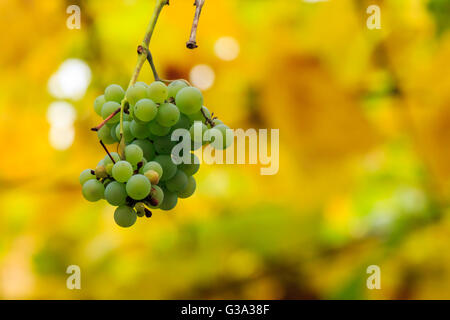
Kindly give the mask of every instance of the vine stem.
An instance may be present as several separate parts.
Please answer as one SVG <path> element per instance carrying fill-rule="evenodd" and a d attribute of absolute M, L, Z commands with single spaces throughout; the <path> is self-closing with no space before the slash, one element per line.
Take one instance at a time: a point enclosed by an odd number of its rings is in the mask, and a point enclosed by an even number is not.
<path fill-rule="evenodd" d="M 138 60 L 136 64 L 135 68 L 130 80 L 127 90 L 136 83 L 138 77 L 143 65 L 149 56 L 149 47 L 150 41 L 154 31 L 156 23 L 161 12 L 164 6 L 169 3 L 169 0 L 156 0 L 155 7 L 146 31 L 142 44 L 138 46 L 137 50 L 138 54 Z M 126 97 L 121 101 L 120 112 L 120 137 L 119 150 L 121 154 L 121 157 L 123 157 L 123 153 L 125 146 L 125 142 L 123 136 L 123 115 L 126 103 L 127 103 L 127 98 Z M 151 63 L 153 71 L 154 65 Z"/>
<path fill-rule="evenodd" d="M 196 6 L 196 10 L 191 30 L 191 32 L 189 40 L 186 44 L 186 47 L 190 49 L 194 49 L 198 47 L 196 43 L 196 37 L 199 20 L 202 8 L 204 4 L 205 0 L 195 0 L 194 6 L 195 5 Z"/>
<path fill-rule="evenodd" d="M 121 107 L 119 107 L 99 124 L 99 125 L 90 129 L 93 131 L 97 131 L 101 129 L 108 121 L 118 113 L 121 111 Z"/>

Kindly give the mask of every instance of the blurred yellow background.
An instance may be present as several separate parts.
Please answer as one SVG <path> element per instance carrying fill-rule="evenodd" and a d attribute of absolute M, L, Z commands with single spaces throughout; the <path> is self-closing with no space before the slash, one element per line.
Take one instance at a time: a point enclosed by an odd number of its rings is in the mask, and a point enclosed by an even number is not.
<path fill-rule="evenodd" d="M 93 100 L 112 82 L 126 87 L 136 62 L 136 47 L 141 41 L 154 6 L 154 0 L 113 0 L 69 1 L 8 0 L 0 2 L 0 130 L 4 147 L 0 163 L 0 299 L 170 299 L 174 298 L 299 299 L 450 299 L 450 147 L 450 2 L 446 0 L 340 0 L 318 1 L 284 0 L 206 0 L 200 20 L 197 50 L 185 49 L 194 13 L 193 0 L 173 0 L 163 10 L 150 45 L 159 74 L 166 79 L 186 78 L 204 90 L 205 105 L 232 128 L 280 128 L 280 170 L 276 176 L 260 176 L 260 165 L 202 165 L 196 177 L 198 189 L 193 197 L 183 200 L 172 212 L 155 211 L 151 219 L 141 218 L 132 228 L 122 229 L 114 224 L 113 208 L 104 202 L 88 203 L 81 194 L 78 176 L 82 169 L 94 167 L 104 154 L 91 128 L 100 121 L 93 111 Z M 368 30 L 366 8 L 373 3 L 381 7 L 381 30 Z M 81 267 L 81 290 L 68 290 L 66 268 L 73 264 Z M 368 265 L 381 267 L 381 290 L 369 290 L 366 286 Z M 67 7 L 74 4 L 81 8 L 81 29 L 67 29 Z M 152 81 L 151 69 L 145 64 L 139 80 Z"/>

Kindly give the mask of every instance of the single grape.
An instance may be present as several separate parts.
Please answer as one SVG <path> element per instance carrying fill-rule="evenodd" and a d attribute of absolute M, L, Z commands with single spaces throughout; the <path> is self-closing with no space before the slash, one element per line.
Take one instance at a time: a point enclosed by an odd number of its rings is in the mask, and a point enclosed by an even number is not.
<path fill-rule="evenodd" d="M 134 117 L 139 120 L 143 122 L 148 122 L 152 120 L 157 116 L 158 110 L 157 106 L 152 100 L 148 99 L 141 99 L 135 104 L 133 112 Z"/>
<path fill-rule="evenodd" d="M 103 104 L 101 112 L 102 118 L 105 119 L 109 116 L 119 108 L 120 108 L 120 104 L 114 101 L 108 101 Z M 114 124 L 120 121 L 120 112 L 119 112 L 110 119 L 107 123 L 109 125 Z"/>
<path fill-rule="evenodd" d="M 187 198 L 191 196 L 195 191 L 196 187 L 196 182 L 193 176 L 188 176 L 188 180 L 186 185 L 184 189 L 176 193 L 179 198 Z"/>
<path fill-rule="evenodd" d="M 114 84 L 110 84 L 105 90 L 105 94 L 104 94 L 106 102 L 107 101 L 114 101 L 120 103 L 124 97 L 125 95 L 125 93 L 123 89 L 120 85 Z"/>
<path fill-rule="evenodd" d="M 209 110 L 204 106 L 202 106 L 201 110 L 193 114 L 188 115 L 188 118 L 192 121 L 200 121 L 204 123 L 205 123 L 205 117 L 202 112 L 203 109 L 203 111 L 207 117 L 207 118 L 211 118 L 211 114 Z"/>
<path fill-rule="evenodd" d="M 219 124 L 210 129 L 207 130 L 205 134 L 205 139 L 206 141 L 210 141 L 211 145 L 216 149 L 225 149 L 229 147 L 232 143 L 234 138 L 234 135 L 227 126 L 223 124 Z M 223 138 L 221 139 L 216 139 L 216 136 L 220 136 Z"/>
<path fill-rule="evenodd" d="M 90 172 L 93 170 L 89 169 L 85 169 L 80 173 L 79 180 L 81 185 L 82 185 L 88 180 L 92 179 L 96 179 L 96 176 Z"/>
<path fill-rule="evenodd" d="M 182 190 L 186 187 L 188 180 L 188 176 L 181 170 L 177 170 L 176 174 L 171 178 L 172 179 L 167 180 L 165 184 L 167 189 L 172 192 L 178 192 Z"/>
<path fill-rule="evenodd" d="M 121 160 L 115 163 L 112 169 L 112 175 L 115 180 L 121 182 L 126 182 L 130 179 L 133 174 L 133 170 L 132 166 L 129 162 Z"/>
<path fill-rule="evenodd" d="M 156 185 L 152 185 L 151 191 L 149 197 L 150 197 L 150 201 L 147 202 L 148 206 L 152 208 L 159 208 L 164 198 L 164 193 L 162 189 L 158 186 Z"/>
<path fill-rule="evenodd" d="M 190 163 L 182 163 L 178 165 L 178 168 L 184 172 L 187 174 L 185 175 L 191 176 L 195 174 L 199 169 L 200 165 L 198 157 L 195 154 L 191 153 L 191 156 Z"/>
<path fill-rule="evenodd" d="M 134 139 L 134 135 L 131 133 L 130 122 L 131 121 L 124 121 L 123 124 L 123 132 L 124 138 L 126 143 L 130 143 Z M 115 134 L 118 140 L 120 139 L 120 124 L 118 124 L 115 129 Z"/>
<path fill-rule="evenodd" d="M 159 81 L 155 81 L 148 86 L 147 91 L 147 97 L 156 103 L 164 103 L 164 102 L 168 97 L 168 89 L 166 85 L 163 82 Z"/>
<path fill-rule="evenodd" d="M 85 199 L 91 202 L 94 202 L 99 200 L 103 198 L 105 189 L 102 183 L 99 181 L 95 179 L 89 179 L 83 184 L 82 189 L 82 193 Z"/>
<path fill-rule="evenodd" d="M 156 121 L 162 126 L 166 127 L 170 127 L 176 124 L 178 121 L 180 117 L 180 113 L 176 105 L 175 105 L 171 103 L 164 103 L 159 106 L 158 111 L 156 117 Z"/>
<path fill-rule="evenodd" d="M 150 133 L 155 135 L 156 136 L 163 136 L 167 135 L 170 131 L 170 127 L 166 127 L 162 126 L 157 122 L 155 121 L 151 121 L 148 127 L 150 131 Z"/>
<path fill-rule="evenodd" d="M 172 209 L 176 206 L 178 198 L 176 193 L 170 191 L 166 189 L 163 189 L 164 195 L 164 197 L 162 203 L 161 202 L 159 209 L 167 211 Z"/>
<path fill-rule="evenodd" d="M 202 137 L 204 137 L 204 133 L 208 130 L 208 127 L 203 123 L 199 121 L 195 121 L 193 125 L 191 126 L 190 131 L 191 140 L 195 142 L 201 144 L 205 144 L 207 141 Z"/>
<path fill-rule="evenodd" d="M 94 101 L 94 111 L 100 116 L 102 116 L 101 112 L 103 104 L 106 102 L 104 95 L 99 95 Z"/>
<path fill-rule="evenodd" d="M 114 206 L 119 206 L 125 204 L 127 196 L 125 185 L 116 181 L 113 181 L 106 186 L 105 191 L 105 198 L 108 203 Z"/>
<path fill-rule="evenodd" d="M 145 214 L 145 206 L 143 202 L 137 202 L 134 207 L 136 211 L 138 217 L 143 217 Z"/>
<path fill-rule="evenodd" d="M 177 143 L 177 141 L 171 141 L 171 137 L 170 135 L 166 135 L 166 136 L 159 137 L 155 137 L 153 143 L 155 149 L 158 154 L 170 154 L 172 150 L 172 149 Z"/>
<path fill-rule="evenodd" d="M 131 177 L 126 184 L 126 191 L 129 196 L 133 199 L 137 200 L 141 200 L 148 196 L 150 192 L 151 188 L 151 184 L 148 178 L 143 175 L 139 174 L 136 174 Z"/>
<path fill-rule="evenodd" d="M 188 86 L 188 85 L 185 81 L 181 80 L 174 80 L 176 81 L 172 81 L 168 86 L 168 97 L 171 98 L 175 98 L 177 93 L 182 89 Z"/>
<path fill-rule="evenodd" d="M 101 127 L 97 132 L 98 139 L 103 141 L 106 144 L 112 144 L 117 141 L 116 140 L 115 138 L 111 136 L 111 131 L 109 127 L 104 125 L 104 126 Z"/>
<path fill-rule="evenodd" d="M 141 148 L 138 145 L 132 144 L 125 146 L 125 159 L 132 164 L 136 164 L 142 160 L 143 158 L 143 152 Z"/>
<path fill-rule="evenodd" d="M 163 170 L 163 173 L 160 179 L 160 181 L 166 181 L 174 176 L 177 170 L 177 166 L 173 162 L 170 155 L 159 155 L 155 157 L 154 161 L 158 162 L 161 166 Z"/>
<path fill-rule="evenodd" d="M 145 174 L 146 171 L 152 170 L 157 172 L 160 178 L 163 174 L 163 169 L 161 165 L 158 162 L 154 161 L 150 161 L 141 168 L 140 173 Z"/>
<path fill-rule="evenodd" d="M 153 159 L 155 156 L 155 149 L 153 145 L 149 140 L 145 139 L 139 139 L 135 140 L 131 143 L 137 145 L 142 149 L 144 158 L 149 161 Z"/>
<path fill-rule="evenodd" d="M 142 139 L 144 139 L 148 137 L 150 132 L 149 126 L 145 124 L 141 124 L 137 122 L 135 121 L 137 120 L 132 120 L 130 124 L 130 130 L 133 135 L 137 138 Z"/>
<path fill-rule="evenodd" d="M 121 227 L 122 227 L 126 228 L 131 226 L 136 222 L 137 218 L 136 211 L 135 213 L 134 209 L 128 206 L 122 205 L 117 208 L 114 213 L 114 219 L 117 224 Z"/>
<path fill-rule="evenodd" d="M 178 92 L 175 99 L 177 106 L 181 112 L 187 115 L 196 113 L 200 110 L 203 104 L 203 98 L 202 94 L 198 88 L 192 87 L 185 87 Z"/>
<path fill-rule="evenodd" d="M 128 89 L 126 94 L 127 100 L 131 106 L 134 106 L 138 101 L 147 97 L 147 88 L 144 86 L 136 83 L 136 84 L 132 86 Z"/>

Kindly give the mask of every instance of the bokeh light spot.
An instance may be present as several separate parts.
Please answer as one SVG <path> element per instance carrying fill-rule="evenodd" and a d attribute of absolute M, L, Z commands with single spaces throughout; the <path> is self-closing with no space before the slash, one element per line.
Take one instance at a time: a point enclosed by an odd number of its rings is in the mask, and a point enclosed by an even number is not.
<path fill-rule="evenodd" d="M 83 61 L 79 59 L 68 59 L 63 62 L 56 72 L 51 76 L 48 82 L 48 91 L 53 96 L 60 99 L 70 99 L 77 100 L 81 99 L 84 95 L 88 86 L 89 86 L 91 79 L 91 71 L 88 65 Z"/>
<path fill-rule="evenodd" d="M 210 66 L 202 64 L 201 65 L 197 65 L 192 68 L 190 72 L 190 82 L 195 86 L 202 90 L 206 90 L 210 88 L 214 83 L 215 78 L 215 74 L 213 70 Z"/>
<path fill-rule="evenodd" d="M 239 44 L 235 38 L 231 37 L 221 37 L 215 42 L 214 49 L 216 56 L 223 60 L 228 61 L 230 61 L 236 59 L 239 54 L 240 48 Z"/>

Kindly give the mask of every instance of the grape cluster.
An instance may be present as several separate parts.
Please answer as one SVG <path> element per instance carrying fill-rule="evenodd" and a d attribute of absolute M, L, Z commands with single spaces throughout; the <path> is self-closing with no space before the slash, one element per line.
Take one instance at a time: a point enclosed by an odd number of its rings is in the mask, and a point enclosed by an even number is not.
<path fill-rule="evenodd" d="M 104 199 L 110 204 L 117 207 L 114 214 L 115 222 L 122 227 L 130 227 L 142 216 L 151 217 L 151 209 L 172 210 L 176 205 L 179 198 L 189 198 L 196 190 L 196 182 L 193 176 L 199 169 L 199 162 L 197 156 L 191 152 L 188 156 L 189 160 L 175 165 L 173 147 L 179 142 L 171 140 L 172 132 L 177 129 L 188 129 L 191 138 L 190 151 L 197 149 L 208 143 L 217 149 L 225 149 L 231 142 L 227 131 L 228 127 L 215 117 L 203 105 L 203 97 L 200 91 L 183 80 L 176 80 L 167 85 L 159 80 L 149 84 L 139 82 L 129 87 L 126 93 L 121 86 L 114 84 L 108 86 L 103 94 L 94 100 L 94 111 L 106 121 L 97 131 L 99 140 L 105 144 L 115 144 L 123 139 L 124 147 L 120 155 L 116 152 L 108 153 L 97 165 L 96 169 L 86 169 L 80 173 L 80 181 L 84 198 L 92 202 Z M 122 124 L 123 138 L 121 134 L 121 116 L 120 109 L 123 102 Z M 201 134 L 194 134 L 195 128 Z M 216 139 L 219 134 L 223 139 Z"/>

